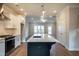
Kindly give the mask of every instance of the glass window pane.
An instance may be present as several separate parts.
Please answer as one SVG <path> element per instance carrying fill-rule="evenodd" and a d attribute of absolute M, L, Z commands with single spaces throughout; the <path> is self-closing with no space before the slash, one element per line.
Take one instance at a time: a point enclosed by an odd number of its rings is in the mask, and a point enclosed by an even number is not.
<path fill-rule="evenodd" d="M 37 29 L 37 26 L 34 26 L 34 29 Z"/>
<path fill-rule="evenodd" d="M 41 26 L 41 29 L 44 29 L 44 26 Z"/>
<path fill-rule="evenodd" d="M 52 34 L 52 26 L 48 26 L 48 34 Z"/>
<path fill-rule="evenodd" d="M 34 34 L 44 34 L 44 26 L 42 25 L 34 25 Z"/>
<path fill-rule="evenodd" d="M 40 28 L 40 26 L 38 26 L 38 31 Z"/>
<path fill-rule="evenodd" d="M 34 34 L 38 33 L 37 32 L 37 26 L 34 25 Z"/>
<path fill-rule="evenodd" d="M 42 24 L 41 29 L 43 35 L 44 33 L 44 26 Z"/>

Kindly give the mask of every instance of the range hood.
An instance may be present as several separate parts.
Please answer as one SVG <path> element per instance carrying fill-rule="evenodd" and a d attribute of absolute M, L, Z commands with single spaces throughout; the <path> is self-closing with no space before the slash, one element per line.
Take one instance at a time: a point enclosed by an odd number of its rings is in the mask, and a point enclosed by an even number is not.
<path fill-rule="evenodd" d="M 3 3 L 1 3 L 0 6 L 0 20 L 9 20 L 11 19 L 7 17 L 4 13 Z"/>

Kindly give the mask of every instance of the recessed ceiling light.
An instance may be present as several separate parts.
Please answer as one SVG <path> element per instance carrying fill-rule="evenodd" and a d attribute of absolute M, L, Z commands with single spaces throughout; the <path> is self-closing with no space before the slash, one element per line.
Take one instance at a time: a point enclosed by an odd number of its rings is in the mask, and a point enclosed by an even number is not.
<path fill-rule="evenodd" d="M 23 7 L 22 9 L 21 7 L 20 11 L 24 11 Z"/>
<path fill-rule="evenodd" d="M 53 13 L 56 13 L 58 11 L 54 10 L 53 9 Z"/>

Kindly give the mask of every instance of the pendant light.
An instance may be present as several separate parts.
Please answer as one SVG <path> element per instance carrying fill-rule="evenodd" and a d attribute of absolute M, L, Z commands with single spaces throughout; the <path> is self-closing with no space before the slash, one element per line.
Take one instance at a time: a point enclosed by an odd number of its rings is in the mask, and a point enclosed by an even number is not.
<path fill-rule="evenodd" d="M 45 19 L 46 15 L 45 16 L 46 13 L 44 5 L 45 6 L 44 4 L 41 5 L 42 11 L 41 20 L 42 22 L 46 22 L 48 20 Z"/>

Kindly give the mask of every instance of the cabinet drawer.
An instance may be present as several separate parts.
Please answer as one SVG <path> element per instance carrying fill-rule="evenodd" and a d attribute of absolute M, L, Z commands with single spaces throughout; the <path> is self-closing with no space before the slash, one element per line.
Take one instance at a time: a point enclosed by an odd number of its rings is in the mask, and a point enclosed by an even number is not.
<path fill-rule="evenodd" d="M 49 51 L 48 45 L 45 43 L 28 43 L 28 55 L 33 56 L 48 56 L 50 54 Z"/>
<path fill-rule="evenodd" d="M 15 39 L 15 48 L 19 46 L 21 43 L 19 36 L 16 36 Z"/>
<path fill-rule="evenodd" d="M 51 45 L 55 44 L 55 42 L 28 42 L 27 45 L 28 54 L 26 55 L 31 56 L 49 56 L 50 54 Z"/>

